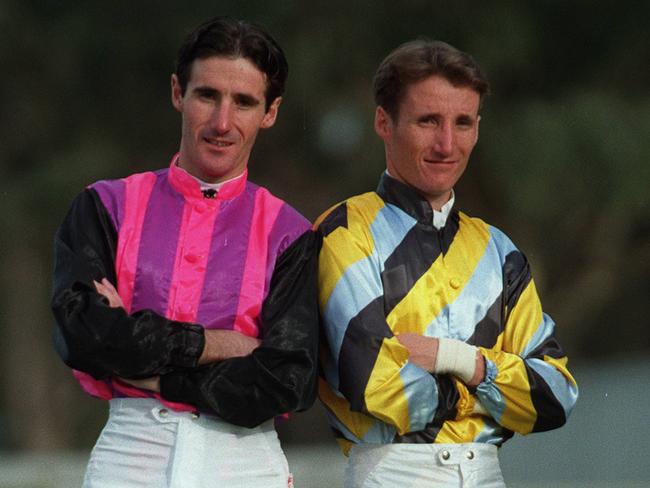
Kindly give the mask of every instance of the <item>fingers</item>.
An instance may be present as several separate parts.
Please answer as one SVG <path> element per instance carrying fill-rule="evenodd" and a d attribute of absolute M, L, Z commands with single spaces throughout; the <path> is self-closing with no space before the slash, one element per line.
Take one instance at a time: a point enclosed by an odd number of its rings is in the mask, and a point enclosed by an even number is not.
<path fill-rule="evenodd" d="M 110 281 L 105 278 L 102 278 L 101 283 L 93 280 L 94 285 L 98 293 L 104 297 L 109 300 L 109 306 L 113 308 L 124 308 L 123 303 L 119 294 L 115 288 Z"/>
<path fill-rule="evenodd" d="M 108 293 L 106 289 L 106 286 L 102 283 L 96 282 L 98 281 L 93 280 L 93 283 L 97 292 L 102 295 L 108 298 Z"/>
<path fill-rule="evenodd" d="M 106 278 L 102 278 L 102 285 L 104 285 L 108 290 L 117 295 L 118 293 L 116 289 L 110 281 Z"/>

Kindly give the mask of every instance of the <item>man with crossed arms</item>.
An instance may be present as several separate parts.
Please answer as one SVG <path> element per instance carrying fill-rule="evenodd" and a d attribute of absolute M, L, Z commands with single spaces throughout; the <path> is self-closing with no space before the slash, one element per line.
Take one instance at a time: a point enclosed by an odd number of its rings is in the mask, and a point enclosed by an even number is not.
<path fill-rule="evenodd" d="M 345 476 L 345 488 L 408 487 L 504 487 L 496 449 L 513 435 L 550 430 L 564 424 L 577 399 L 577 385 L 566 367 L 567 359 L 555 336 L 555 323 L 543 313 L 527 260 L 503 232 L 458 210 L 453 189 L 465 170 L 479 134 L 479 108 L 489 86 L 477 63 L 468 55 L 443 42 L 419 40 L 403 44 L 385 58 L 375 76 L 375 130 L 385 145 L 386 168 L 376 191 L 355 196 L 327 211 L 317 222 L 324 241 L 319 260 L 319 298 L 326 340 L 320 397 L 327 410 L 330 425 L 349 460 Z"/>
<path fill-rule="evenodd" d="M 293 483 L 273 425 L 273 417 L 309 407 L 315 398 L 318 325 L 315 278 L 318 241 L 305 218 L 267 190 L 246 180 L 249 157 L 259 130 L 273 127 L 282 99 L 288 68 L 284 54 L 273 38 L 255 24 L 218 17 L 197 27 L 181 46 L 171 84 L 171 102 L 182 118 L 180 149 L 166 168 L 93 184 L 77 197 L 57 234 L 53 308 L 57 323 L 55 338 L 56 350 L 89 394 L 110 401 L 109 419 L 91 454 L 84 483 L 86 488 L 188 488 L 199 487 L 286 488 Z"/>

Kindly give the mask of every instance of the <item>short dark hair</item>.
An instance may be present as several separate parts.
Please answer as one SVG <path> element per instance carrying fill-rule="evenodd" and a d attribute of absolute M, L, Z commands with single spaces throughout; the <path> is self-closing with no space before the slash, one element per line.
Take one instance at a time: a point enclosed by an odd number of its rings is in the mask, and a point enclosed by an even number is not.
<path fill-rule="evenodd" d="M 437 75 L 449 81 L 452 85 L 462 87 L 469 87 L 477 92 L 482 100 L 489 90 L 489 85 L 487 79 L 474 59 L 469 55 L 444 42 L 425 39 L 418 39 L 401 45 L 390 53 L 381 63 L 374 77 L 374 95 L 376 104 L 386 110 L 393 120 L 397 120 L 399 113 L 399 106 L 403 98 L 405 90 L 410 84 L 423 80 L 433 75 Z"/>
<path fill-rule="evenodd" d="M 228 17 L 216 17 L 198 26 L 194 31 L 189 34 L 179 49 L 176 62 L 175 73 L 178 78 L 183 95 L 189 80 L 193 60 L 219 56 L 233 58 L 245 58 L 252 62 L 267 78 L 267 85 L 265 93 L 265 99 L 266 111 L 275 99 L 283 94 L 288 73 L 288 64 L 283 51 L 274 39 L 258 25 L 244 21 L 232 19 Z"/>

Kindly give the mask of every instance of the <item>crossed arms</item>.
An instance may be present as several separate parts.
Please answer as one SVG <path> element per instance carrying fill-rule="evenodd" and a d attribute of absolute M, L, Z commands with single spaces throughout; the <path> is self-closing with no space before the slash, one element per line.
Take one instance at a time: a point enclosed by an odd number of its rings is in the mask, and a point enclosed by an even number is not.
<path fill-rule="evenodd" d="M 163 399 L 191 404 L 203 411 L 215 414 L 236 425 L 253 426 L 282 413 L 308 408 L 314 400 L 316 383 L 317 313 L 315 284 L 317 236 L 310 231 L 302 235 L 277 258 L 269 292 L 261 308 L 261 339 L 248 338 L 236 332 L 204 330 L 201 325 L 170 320 L 152 310 L 141 310 L 128 314 L 106 295 L 99 292 L 94 283 L 115 283 L 115 254 L 117 233 L 97 194 L 92 189 L 83 191 L 76 199 L 55 237 L 55 274 L 52 307 L 56 319 L 55 344 L 57 351 L 67 365 L 101 380 L 116 378 L 145 381 L 141 386 L 159 390 Z"/>
<path fill-rule="evenodd" d="M 367 415 L 393 427 L 400 436 L 475 415 L 484 415 L 506 429 L 524 434 L 556 428 L 565 422 L 577 399 L 577 387 L 566 366 L 567 360 L 555 337 L 555 324 L 542 310 L 527 261 L 508 239 L 497 230 L 461 216 L 459 233 L 444 259 L 437 260 L 417 278 L 409 291 L 386 312 L 385 290 L 402 287 L 402 269 L 382 267 L 381 238 L 390 239 L 389 229 L 377 225 L 383 233 L 370 235 L 367 207 L 375 201 L 365 196 L 364 207 L 347 204 L 343 210 L 334 210 L 325 230 L 320 258 L 319 291 L 327 348 L 325 370 L 331 389 L 347 401 L 351 412 Z M 477 292 L 475 298 L 467 295 L 454 295 L 456 287 L 449 288 L 450 263 L 458 263 L 452 274 L 471 269 L 470 256 L 483 266 L 468 274 L 463 286 Z M 459 322 L 468 325 L 465 341 L 446 334 L 447 327 L 457 327 Z M 405 255 L 418 259 L 419 250 L 415 248 Z M 463 365 L 454 363 L 453 357 L 466 356 Z M 489 301 L 479 298 L 488 289 Z M 449 326 L 446 317 L 455 317 Z M 448 358 L 440 362 L 440 354 Z"/>

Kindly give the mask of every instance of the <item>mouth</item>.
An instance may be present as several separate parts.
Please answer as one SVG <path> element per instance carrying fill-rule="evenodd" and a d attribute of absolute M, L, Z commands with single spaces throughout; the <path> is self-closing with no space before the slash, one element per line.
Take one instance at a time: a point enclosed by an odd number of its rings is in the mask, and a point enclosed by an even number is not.
<path fill-rule="evenodd" d="M 226 148 L 231 146 L 234 145 L 234 142 L 217 138 L 204 137 L 203 140 L 206 143 L 216 148 Z"/>
<path fill-rule="evenodd" d="M 456 163 L 458 161 L 454 160 L 444 160 L 430 159 L 424 158 L 424 162 L 428 164 L 445 165 L 452 165 Z"/>

